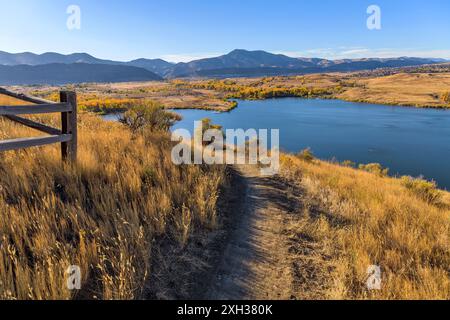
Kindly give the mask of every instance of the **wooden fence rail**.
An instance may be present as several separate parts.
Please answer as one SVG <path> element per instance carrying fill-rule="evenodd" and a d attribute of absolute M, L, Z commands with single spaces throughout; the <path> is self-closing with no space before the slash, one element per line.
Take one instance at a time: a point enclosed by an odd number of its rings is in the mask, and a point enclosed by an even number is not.
<path fill-rule="evenodd" d="M 33 105 L 9 106 L 0 106 L 0 115 L 10 120 L 42 132 L 48 134 L 49 136 L 4 140 L 0 140 L 0 152 L 47 145 L 57 143 L 61 143 L 61 154 L 64 161 L 68 160 L 72 162 L 76 162 L 77 156 L 77 100 L 75 92 L 64 91 L 60 92 L 60 103 L 57 103 L 16 93 L 0 88 L 0 95 L 5 95 L 20 100 L 35 104 Z M 18 115 L 48 114 L 49 113 L 61 113 L 61 129 L 57 129 L 25 118 L 19 117 Z"/>

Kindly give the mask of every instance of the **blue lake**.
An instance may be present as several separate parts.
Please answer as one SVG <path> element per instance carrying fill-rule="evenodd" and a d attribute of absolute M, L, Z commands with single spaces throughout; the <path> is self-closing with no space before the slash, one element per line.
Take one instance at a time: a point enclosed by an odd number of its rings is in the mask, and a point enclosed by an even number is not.
<path fill-rule="evenodd" d="M 292 98 L 257 101 L 239 101 L 239 107 L 228 113 L 220 113 L 198 110 L 176 110 L 184 119 L 177 123 L 173 129 L 183 128 L 192 131 L 196 120 L 210 118 L 214 124 L 222 125 L 226 129 L 250 129 L 279 129 L 281 149 L 288 152 L 297 152 L 309 146 L 317 157 L 323 159 L 350 160 L 357 163 L 370 163 L 377 162 L 390 169 L 390 175 L 403 175 L 422 176 L 436 181 L 440 187 L 450 190 L 450 111 L 389 106 L 354 103 L 336 100 L 315 100 Z"/>

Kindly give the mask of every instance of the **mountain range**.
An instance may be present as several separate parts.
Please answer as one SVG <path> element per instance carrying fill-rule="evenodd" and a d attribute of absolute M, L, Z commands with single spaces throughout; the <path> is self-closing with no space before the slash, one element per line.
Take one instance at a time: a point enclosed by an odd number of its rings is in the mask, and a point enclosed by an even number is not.
<path fill-rule="evenodd" d="M 294 58 L 279 54 L 274 54 L 263 51 L 234 50 L 228 54 L 218 57 L 198 60 L 187 63 L 180 63 L 173 66 L 169 72 L 165 76 L 170 78 L 183 77 L 233 77 L 256 76 L 268 76 L 325 72 L 351 71 L 370 70 L 381 68 L 413 66 L 446 62 L 442 59 L 435 59 L 413 58 L 406 57 L 382 59 L 376 58 L 359 59 L 331 60 L 316 58 Z"/>
<path fill-rule="evenodd" d="M 116 82 L 149 81 L 158 80 L 162 80 L 162 78 L 154 73 L 145 69 L 136 67 L 116 65 L 77 63 L 70 64 L 56 63 L 46 64 L 33 66 L 27 65 L 8 66 L 0 65 L 0 84 L 5 85 L 26 85 L 53 84 L 57 85 L 62 84 L 76 83 L 97 82 L 103 83 Z"/>
<path fill-rule="evenodd" d="M 219 78 L 287 75 L 313 73 L 358 71 L 385 68 L 425 65 L 446 62 L 442 59 L 433 59 L 404 57 L 398 58 L 376 58 L 331 60 L 316 58 L 295 58 L 280 54 L 274 54 L 263 51 L 234 50 L 226 55 L 183 63 L 174 64 L 160 59 L 139 59 L 126 62 L 99 59 L 86 53 L 77 53 L 66 55 L 55 53 L 34 54 L 29 52 L 14 54 L 0 51 L 0 84 L 60 84 L 72 82 L 110 82 L 160 80 L 164 78 L 205 77 L 215 77 Z"/>

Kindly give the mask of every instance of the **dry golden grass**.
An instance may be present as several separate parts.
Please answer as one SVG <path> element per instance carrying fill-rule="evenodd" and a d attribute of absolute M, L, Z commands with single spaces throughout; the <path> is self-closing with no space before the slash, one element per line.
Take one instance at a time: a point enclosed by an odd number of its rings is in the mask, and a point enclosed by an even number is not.
<path fill-rule="evenodd" d="M 14 106 L 15 105 L 24 105 L 31 104 L 8 96 L 0 94 L 0 105 Z"/>
<path fill-rule="evenodd" d="M 281 77 L 270 77 L 254 79 L 230 79 L 226 81 L 243 90 L 248 89 L 263 91 L 280 89 L 305 88 L 309 90 L 315 90 L 320 94 L 322 90 L 324 97 L 351 101 L 408 106 L 438 108 L 450 108 L 450 103 L 443 98 L 444 94 L 450 90 L 450 72 L 434 73 L 420 72 L 422 73 L 401 73 L 385 76 L 372 75 L 374 76 L 361 75 L 357 73 L 346 73 L 314 74 L 301 76 Z M 199 80 L 189 82 L 193 85 L 207 84 L 210 80 Z M 334 92 L 330 96 L 329 92 Z"/>
<path fill-rule="evenodd" d="M 449 108 L 450 104 L 442 98 L 443 94 L 450 89 L 450 73 L 401 73 L 389 76 L 364 79 L 356 79 L 356 86 L 347 89 L 341 94 L 337 95 L 337 98 L 347 100 L 386 104 L 413 106 L 422 107 Z"/>
<path fill-rule="evenodd" d="M 326 272 L 327 278 L 325 288 L 321 294 L 324 298 L 347 299 L 450 299 L 450 205 L 448 193 L 442 192 L 442 198 L 439 204 L 431 204 L 406 188 L 400 179 L 389 178 L 321 161 L 305 161 L 296 156 L 286 155 L 282 157 L 282 176 L 299 187 L 303 192 L 304 211 L 300 212 L 301 218 L 294 229 L 300 239 L 313 239 L 315 250 L 312 260 L 322 257 L 316 264 L 328 266 L 332 272 Z M 382 270 L 382 291 L 368 291 L 366 287 L 367 271 L 369 265 L 379 265 Z"/>
<path fill-rule="evenodd" d="M 127 129 L 119 124 L 107 123 L 93 115 L 81 114 L 79 121 L 79 162 L 75 168 L 61 164 L 58 146 L 35 148 L 0 154 L 0 298 L 7 299 L 132 299 L 141 297 L 145 283 L 153 269 L 153 253 L 158 251 L 158 238 L 169 239 L 176 246 L 183 247 L 195 230 L 216 227 L 216 203 L 225 168 L 219 167 L 173 166 L 170 156 L 171 143 L 166 133 L 155 133 L 133 137 Z M 0 118 L 0 139 L 19 136 L 33 136 L 37 133 Z M 72 265 L 79 265 L 82 271 L 82 290 L 76 295 L 67 289 L 65 270 Z M 39 119 L 57 127 L 55 118 L 43 117 Z"/>
<path fill-rule="evenodd" d="M 133 103 L 151 101 L 161 103 L 165 108 L 184 109 L 188 108 L 213 110 L 218 111 L 226 111 L 233 107 L 232 103 L 223 98 L 223 95 L 217 92 L 178 87 L 176 82 L 137 82 L 134 83 L 97 84 L 95 83 L 89 84 L 70 85 L 61 87 L 55 86 L 48 86 L 24 87 L 16 86 L 8 88 L 13 91 L 23 92 L 29 95 L 36 96 L 55 101 L 59 100 L 59 90 L 69 90 L 76 91 L 78 95 L 78 100 L 80 108 L 90 111 L 102 111 L 107 112 L 122 111 L 129 108 Z"/>

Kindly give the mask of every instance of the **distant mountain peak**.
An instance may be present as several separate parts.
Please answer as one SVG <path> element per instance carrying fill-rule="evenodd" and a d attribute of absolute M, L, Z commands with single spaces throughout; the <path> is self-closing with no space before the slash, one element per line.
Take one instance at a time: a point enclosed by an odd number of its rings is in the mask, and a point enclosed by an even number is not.
<path fill-rule="evenodd" d="M 235 49 L 228 53 L 229 54 L 234 54 L 245 53 L 250 52 L 249 50 L 241 49 Z"/>

